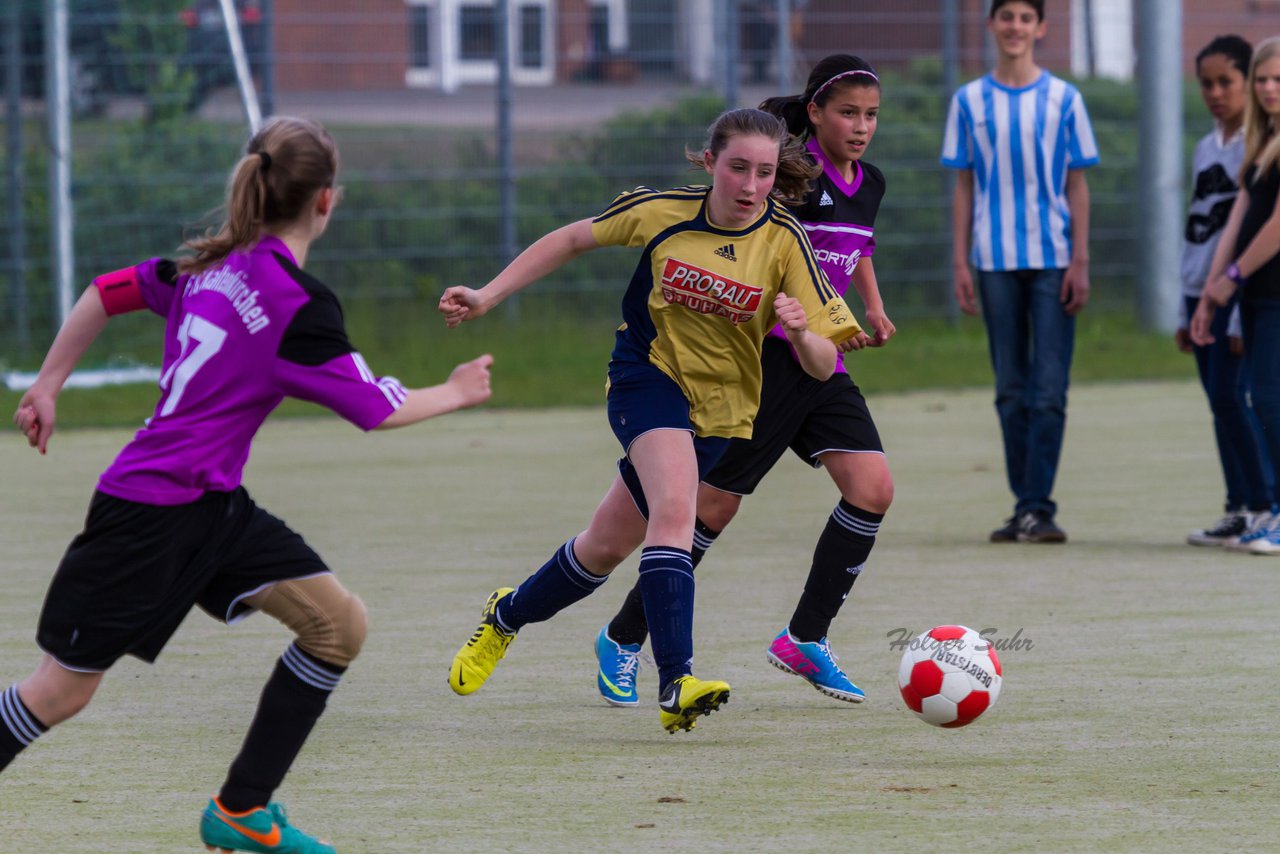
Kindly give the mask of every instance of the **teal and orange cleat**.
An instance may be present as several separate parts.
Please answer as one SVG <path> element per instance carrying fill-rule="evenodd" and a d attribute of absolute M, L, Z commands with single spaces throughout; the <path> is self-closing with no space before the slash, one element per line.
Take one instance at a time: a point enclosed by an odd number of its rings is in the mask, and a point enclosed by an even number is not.
<path fill-rule="evenodd" d="M 208 850 L 224 852 L 259 852 L 263 854 L 336 854 L 336 849 L 326 842 L 320 841 L 289 825 L 283 805 L 274 802 L 242 813 L 235 813 L 225 810 L 216 797 L 210 800 L 201 817 L 200 836 Z"/>

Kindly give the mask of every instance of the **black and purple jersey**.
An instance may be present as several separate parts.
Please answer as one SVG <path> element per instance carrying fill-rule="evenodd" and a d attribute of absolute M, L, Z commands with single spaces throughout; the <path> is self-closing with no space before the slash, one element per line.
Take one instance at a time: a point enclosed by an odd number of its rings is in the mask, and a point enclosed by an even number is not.
<path fill-rule="evenodd" d="M 167 318 L 160 385 L 162 392 L 153 415 L 100 478 L 98 490 L 129 501 L 159 505 L 190 503 L 209 491 L 227 492 L 239 487 L 253 437 L 267 416 L 287 396 L 322 404 L 366 431 L 378 426 L 405 401 L 405 391 L 396 379 L 376 377 L 346 336 L 341 307 L 331 289 L 297 267 L 290 250 L 278 238 L 266 236 L 250 251 L 233 253 L 221 264 L 194 276 L 179 275 L 173 262 L 157 258 L 96 281 L 109 314 L 144 307 Z"/>
<path fill-rule="evenodd" d="M 872 256 L 875 248 L 874 224 L 885 190 L 885 177 L 875 166 L 860 160 L 853 162 L 853 180 L 848 183 L 823 152 L 816 139 L 810 139 L 805 146 L 815 162 L 823 167 L 823 172 L 814 181 L 814 186 L 800 205 L 790 208 L 793 215 L 801 222 L 822 268 L 833 288 L 843 297 L 850 287 L 853 271 L 860 258 Z M 768 334 L 785 340 L 785 334 L 780 326 L 775 326 Z M 837 364 L 837 371 L 844 371 L 842 357 Z"/>

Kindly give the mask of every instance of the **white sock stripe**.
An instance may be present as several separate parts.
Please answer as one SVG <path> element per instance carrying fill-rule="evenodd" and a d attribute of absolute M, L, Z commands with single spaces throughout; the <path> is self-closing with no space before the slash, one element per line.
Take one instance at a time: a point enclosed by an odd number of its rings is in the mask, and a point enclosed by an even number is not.
<path fill-rule="evenodd" d="M 833 511 L 832 518 L 843 527 L 855 533 L 873 537 L 877 535 L 881 522 L 870 522 L 853 516 L 838 505 Z"/>
<path fill-rule="evenodd" d="M 645 551 L 641 559 L 639 567 L 639 574 L 661 571 L 667 571 L 676 572 L 693 578 L 693 563 L 690 555 L 682 551 L 673 549 L 651 549 Z"/>
<path fill-rule="evenodd" d="M 575 576 L 593 588 L 601 585 L 607 580 L 608 576 L 596 576 L 585 569 L 577 560 L 573 552 L 573 539 L 562 546 L 560 554 L 564 558 L 561 562 L 562 567 L 567 566 L 571 579 Z"/>
<path fill-rule="evenodd" d="M 692 559 L 690 553 L 677 549 L 665 549 L 661 547 L 655 547 L 646 550 L 642 555 L 641 560 L 642 565 L 646 562 L 656 559 L 667 560 L 675 560 L 682 563 L 692 564 Z"/>
<path fill-rule="evenodd" d="M 336 674 L 318 665 L 310 660 L 294 645 L 290 645 L 282 655 L 281 660 L 289 670 L 303 682 L 325 691 L 331 691 L 336 688 L 341 678 L 341 674 Z"/>
<path fill-rule="evenodd" d="M 708 536 L 699 532 L 695 531 L 694 536 L 694 545 L 699 548 L 705 551 L 709 549 L 716 539 L 714 536 Z"/>
<path fill-rule="evenodd" d="M 21 745 L 26 747 L 42 734 L 40 729 L 28 715 L 17 694 L 16 685 L 6 690 L 0 697 L 0 718 Z"/>

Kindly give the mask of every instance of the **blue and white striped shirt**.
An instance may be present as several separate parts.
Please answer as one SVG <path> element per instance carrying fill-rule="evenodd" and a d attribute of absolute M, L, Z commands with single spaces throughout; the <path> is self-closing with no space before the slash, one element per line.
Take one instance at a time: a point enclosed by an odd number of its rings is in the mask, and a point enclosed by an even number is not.
<path fill-rule="evenodd" d="M 1082 96 L 1075 87 L 1044 70 L 1036 82 L 1017 90 L 1000 84 L 989 74 L 960 87 L 951 99 L 940 162 L 949 168 L 973 170 L 974 178 L 972 262 L 983 271 L 1067 268 L 1071 254 L 1070 217 L 1066 194 L 1067 170 L 1089 167 L 1099 162 L 1097 147 Z"/>

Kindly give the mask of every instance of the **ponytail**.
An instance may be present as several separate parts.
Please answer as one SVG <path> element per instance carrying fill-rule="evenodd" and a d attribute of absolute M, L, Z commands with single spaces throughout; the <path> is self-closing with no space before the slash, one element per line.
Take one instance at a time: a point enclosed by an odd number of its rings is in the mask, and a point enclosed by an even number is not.
<path fill-rule="evenodd" d="M 777 117 L 783 121 L 789 133 L 803 140 L 812 135 L 813 127 L 808 114 L 808 106 L 811 102 L 821 108 L 844 86 L 865 86 L 880 89 L 880 82 L 872 66 L 860 57 L 846 54 L 834 54 L 826 57 L 818 62 L 811 70 L 804 93 L 793 95 L 771 97 L 760 103 L 760 109 Z"/>
<path fill-rule="evenodd" d="M 221 263 L 231 253 L 252 248 L 266 231 L 287 227 L 307 215 L 317 192 L 334 185 L 338 166 L 337 148 L 330 134 L 317 123 L 303 119 L 280 117 L 270 121 L 248 141 L 245 153 L 236 164 L 228 180 L 225 204 L 225 218 L 219 229 L 187 240 L 184 245 L 195 254 L 181 258 L 178 264 L 180 273 L 197 274 Z"/>
<path fill-rule="evenodd" d="M 702 150 L 697 152 L 686 150 L 686 159 L 696 168 L 706 168 L 705 150 L 717 156 L 733 137 L 743 135 L 759 135 L 775 140 L 779 149 L 779 157 L 772 195 L 784 202 L 795 203 L 801 201 L 810 189 L 810 181 L 821 173 L 821 168 L 815 164 L 802 144 L 790 134 L 780 118 L 762 110 L 745 108 L 724 112 L 711 124 Z"/>

